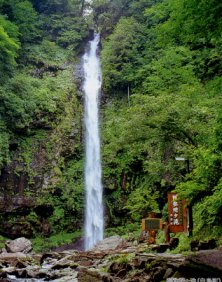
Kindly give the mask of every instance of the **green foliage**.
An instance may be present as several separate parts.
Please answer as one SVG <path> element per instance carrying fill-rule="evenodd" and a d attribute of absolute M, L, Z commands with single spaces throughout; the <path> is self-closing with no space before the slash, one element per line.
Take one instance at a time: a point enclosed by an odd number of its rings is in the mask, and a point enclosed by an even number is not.
<path fill-rule="evenodd" d="M 92 6 L 94 14 L 94 19 L 96 23 L 97 23 L 100 29 L 101 33 L 102 36 L 106 36 L 112 32 L 113 28 L 120 18 L 122 16 L 124 16 L 128 14 L 129 8 L 131 1 L 125 0 L 116 0 L 112 1 L 102 0 L 93 0 L 92 2 Z"/>
<path fill-rule="evenodd" d="M 221 210 L 222 136 L 221 89 L 222 84 L 221 35 L 222 26 L 220 1 L 174 0 L 116 0 L 112 1 L 95 0 L 90 4 L 94 10 L 93 15 L 96 24 L 101 33 L 103 84 L 105 103 L 103 107 L 101 127 L 104 174 L 105 201 L 107 213 L 107 224 L 121 227 L 115 230 L 121 233 L 128 232 L 123 226 L 129 222 L 138 223 L 147 211 L 161 211 L 167 200 L 167 192 L 174 189 L 194 207 L 195 232 L 201 236 L 211 228 L 216 236 L 220 236 Z M 50 220 L 54 233 L 81 225 L 84 201 L 83 190 L 83 158 L 81 140 L 81 106 L 76 97 L 76 91 L 72 77 L 72 68 L 69 64 L 80 51 L 87 36 L 91 17 L 82 17 L 85 1 L 70 0 L 36 1 L 1 0 L 0 5 L 0 70 L 1 74 L 0 99 L 1 132 L 0 137 L 0 168 L 6 165 L 13 157 L 24 163 L 24 170 L 29 176 L 29 188 L 36 188 L 35 178 L 39 172 L 32 169 L 33 155 L 37 153 L 37 148 L 44 143 L 47 159 L 43 173 L 49 172 L 50 180 L 39 200 L 42 203 L 49 203 L 56 209 Z M 189 161 L 189 169 L 185 163 L 175 161 L 176 156 L 182 156 Z M 15 152 L 10 149 L 15 139 L 18 147 Z M 184 238 L 185 245 L 179 247 L 177 251 L 184 251 L 187 247 L 187 242 Z M 20 171 L 17 167 L 14 171 L 19 175 Z"/>
<path fill-rule="evenodd" d="M 141 33 L 141 28 L 136 21 L 132 18 L 121 18 L 116 27 L 114 31 L 107 40 L 104 44 L 101 55 L 102 56 L 103 80 L 103 85 L 106 91 L 112 88 L 118 88 L 118 91 L 125 88 L 126 89 L 127 85 L 131 82 L 134 76 L 134 67 L 136 63 L 138 48 L 137 43 Z"/>
<path fill-rule="evenodd" d="M 83 208 L 83 160 L 81 138 L 81 117 L 82 107 L 77 98 L 77 93 L 73 75 L 73 62 L 77 60 L 75 54 L 79 53 L 83 42 L 88 35 L 87 19 L 81 17 L 81 10 L 84 3 L 75 0 L 61 1 L 32 1 L 2 0 L 0 4 L 0 69 L 1 75 L 0 82 L 0 114 L 1 118 L 0 127 L 0 168 L 7 172 L 11 168 L 17 179 L 22 179 L 20 194 L 33 198 L 40 203 L 50 203 L 54 208 L 54 212 L 50 219 L 53 234 L 66 230 L 71 232 L 82 226 Z M 32 212 L 26 218 L 27 226 L 31 226 L 35 236 L 41 230 L 39 218 Z M 3 190 L 10 188 L 16 194 L 16 188 L 8 183 Z M 13 222 L 19 221 L 21 216 L 17 214 Z M 48 241 L 49 245 L 55 244 Z"/>
<path fill-rule="evenodd" d="M 77 232 L 69 233 L 62 232 L 55 235 L 53 235 L 47 238 L 43 237 L 37 237 L 31 240 L 33 245 L 33 250 L 36 252 L 44 252 L 53 248 L 61 246 L 61 245 L 70 244 L 76 239 L 81 236 L 81 231 L 75 231 Z"/>
<path fill-rule="evenodd" d="M 128 223 L 121 226 L 113 227 L 107 227 L 105 230 L 105 237 L 109 237 L 111 236 L 118 235 L 123 237 L 126 239 L 132 235 L 137 239 L 139 236 L 141 229 L 140 222 L 131 223 L 133 222 L 129 223 Z"/>
<path fill-rule="evenodd" d="M 56 14 L 63 13 L 72 13 L 75 15 L 79 15 L 81 11 L 81 1 L 77 0 L 32 0 L 33 5 L 36 9 L 38 11 L 42 13 L 49 14 L 58 13 Z"/>
<path fill-rule="evenodd" d="M 42 44 L 35 44 L 37 45 L 32 44 L 32 46 L 28 45 L 24 46 L 22 50 L 22 54 L 21 63 L 25 65 L 30 63 L 35 65 L 39 67 L 47 68 L 47 66 L 50 66 L 56 70 L 57 67 L 59 69 L 61 65 L 66 63 L 69 59 L 69 53 L 62 48 L 58 46 L 55 42 L 45 39 L 40 43 Z"/>
<path fill-rule="evenodd" d="M 4 122 L 2 120 L 0 123 L 0 141 L 0 168 L 3 163 L 8 163 L 9 159 L 9 151 L 8 153 L 9 147 L 9 142 L 10 136 L 8 132 Z"/>
<path fill-rule="evenodd" d="M 47 16 L 43 16 L 41 25 L 44 31 L 47 32 L 47 35 L 51 41 L 55 41 L 58 45 L 64 48 L 67 48 L 75 52 L 81 47 L 81 44 L 84 39 L 88 36 L 88 27 L 86 19 L 85 19 L 81 17 L 74 17 L 71 15 L 62 16 L 57 14 L 53 14 L 50 18 Z"/>
<path fill-rule="evenodd" d="M 123 254 L 118 257 L 115 261 L 120 264 L 125 265 L 129 263 L 135 256 L 136 255 L 132 253 L 130 254 Z"/>
<path fill-rule="evenodd" d="M 170 252 L 176 254 L 178 253 L 182 253 L 186 254 L 190 252 L 190 239 L 187 234 L 183 233 L 179 233 L 175 236 L 179 239 L 179 243 L 177 247 L 176 249 L 175 247 L 175 249 Z"/>
<path fill-rule="evenodd" d="M 55 25 L 52 27 L 58 30 L 58 37 L 57 41 L 58 45 L 63 46 L 61 47 L 67 48 L 67 47 L 72 50 L 76 50 L 78 46 L 82 43 L 82 39 L 86 37 L 88 35 L 87 28 L 88 28 L 86 23 L 84 19 L 80 17 L 72 18 L 74 17 L 65 17 L 61 23 L 61 20 L 57 21 L 57 25 Z"/>
<path fill-rule="evenodd" d="M 150 189 L 147 187 L 140 187 L 136 189 L 130 194 L 130 195 L 127 201 L 126 206 L 125 208 L 129 210 L 130 211 L 129 213 L 131 216 L 135 221 L 139 221 L 146 215 L 148 215 L 148 212 L 153 212 L 157 213 L 159 212 L 159 208 L 157 202 L 158 196 L 159 198 L 158 192 L 154 192 Z"/>
<path fill-rule="evenodd" d="M 49 77 L 41 81 L 38 79 L 28 76 L 24 73 L 19 73 L 7 82 L 0 90 L 0 97 L 2 105 L 1 108 L 1 113 L 3 116 L 8 127 L 12 130 L 18 130 L 23 129 L 27 131 L 36 126 L 42 124 L 42 128 L 46 123 L 48 127 L 50 122 L 52 125 L 56 123 L 56 118 L 60 118 L 60 114 L 64 113 L 64 103 L 70 91 L 67 86 L 60 84 L 60 75 L 62 79 L 64 77 L 62 73 L 58 74 L 57 78 Z"/>
<path fill-rule="evenodd" d="M 0 236 L 0 247 L 3 248 L 5 247 L 5 241 L 8 239 L 2 236 Z"/>
<path fill-rule="evenodd" d="M 20 34 L 22 43 L 23 42 L 33 42 L 33 41 L 37 36 L 37 32 L 38 32 L 36 27 L 37 15 L 36 11 L 33 8 L 32 4 L 27 0 L 23 1 L 17 1 L 14 3 L 15 1 L 9 1 L 9 2 L 11 6 L 13 16 L 12 17 L 13 22 L 19 27 Z"/>
<path fill-rule="evenodd" d="M 18 54 L 19 45 L 18 38 L 18 27 L 13 24 L 5 19 L 3 18 L 5 17 L 0 16 L 0 71 L 2 75 L 1 78 L 2 82 L 3 81 L 6 75 L 4 74 L 9 74 L 14 68 L 16 66 L 16 62 L 15 60 Z"/>
<path fill-rule="evenodd" d="M 221 124 L 221 50 L 220 46 L 221 20 L 219 16 L 221 8 L 219 1 L 171 0 L 161 1 L 128 1 L 130 8 L 126 14 L 115 12 L 107 1 L 94 1 L 96 19 L 101 26 L 105 24 L 106 29 L 100 26 L 103 36 L 102 64 L 103 74 L 103 86 L 108 101 L 104 111 L 102 127 L 104 170 L 104 185 L 107 192 L 107 204 L 114 223 L 119 222 L 115 218 L 123 214 L 126 205 L 130 212 L 135 216 L 134 220 L 138 220 L 143 209 L 147 212 L 150 208 L 150 202 L 153 209 L 162 209 L 167 200 L 167 192 L 174 189 L 194 207 L 195 223 L 195 231 L 202 235 L 206 230 L 206 226 L 213 228 L 215 236 L 219 236 L 221 217 Z M 185 163 L 175 161 L 176 156 L 181 156 L 190 161 L 189 169 Z M 123 1 L 114 1 L 113 5 L 120 5 Z"/>

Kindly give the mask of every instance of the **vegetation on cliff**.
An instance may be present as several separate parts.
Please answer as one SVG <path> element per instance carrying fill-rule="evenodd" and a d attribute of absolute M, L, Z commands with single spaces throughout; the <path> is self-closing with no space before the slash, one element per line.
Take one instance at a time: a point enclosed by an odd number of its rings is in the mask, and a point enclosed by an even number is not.
<path fill-rule="evenodd" d="M 103 76 L 103 82 L 101 126 L 104 192 L 106 217 L 106 225 L 124 233 L 123 225 L 128 225 L 131 231 L 149 211 L 162 212 L 167 201 L 167 192 L 175 190 L 193 206 L 194 216 L 194 235 L 221 236 L 222 206 L 222 113 L 221 109 L 222 67 L 221 38 L 222 27 L 221 14 L 222 7 L 220 1 L 174 0 L 95 0 L 91 3 L 93 10 L 93 18 L 101 34 L 101 56 Z M 82 133 L 82 104 L 78 81 L 74 81 L 73 69 L 89 35 L 91 17 L 85 17 L 83 11 L 85 1 L 71 0 L 22 0 L 0 0 L 0 166 L 1 170 L 0 183 L 1 190 L 0 205 L 0 234 L 12 237 L 22 235 L 31 237 L 40 234 L 58 233 L 62 231 L 73 232 L 82 226 L 83 202 L 83 165 L 84 159 Z M 185 162 L 176 161 L 175 157 L 183 157 Z"/>
<path fill-rule="evenodd" d="M 1 175 L 0 179 L 1 193 L 1 221 L 0 230 L 1 234 L 12 238 L 23 235 L 28 237 L 40 234 L 48 235 L 52 233 L 64 231 L 74 231 L 81 226 L 83 203 L 83 192 L 82 173 L 83 169 L 82 122 L 82 104 L 77 85 L 73 75 L 74 66 L 89 34 L 89 23 L 82 16 L 81 1 L 33 1 L 1 0 L 0 5 L 0 69 L 1 73 L 0 82 L 0 114 L 1 118 L 0 147 L 0 161 Z"/>
<path fill-rule="evenodd" d="M 199 235 L 221 236 L 222 194 L 221 132 L 221 92 L 222 80 L 221 33 L 222 29 L 220 15 L 222 7 L 219 1 L 205 1 L 187 0 L 127 1 L 120 1 L 94 1 L 95 10 L 94 16 L 99 25 L 103 35 L 101 56 L 103 73 L 103 85 L 105 104 L 103 112 L 102 130 L 105 192 L 108 209 L 112 223 L 118 225 L 122 223 L 138 220 L 152 210 L 157 212 L 162 210 L 167 200 L 167 192 L 175 190 L 193 206 L 195 233 Z M 175 157 L 183 157 L 186 161 L 180 162 L 176 161 Z"/>

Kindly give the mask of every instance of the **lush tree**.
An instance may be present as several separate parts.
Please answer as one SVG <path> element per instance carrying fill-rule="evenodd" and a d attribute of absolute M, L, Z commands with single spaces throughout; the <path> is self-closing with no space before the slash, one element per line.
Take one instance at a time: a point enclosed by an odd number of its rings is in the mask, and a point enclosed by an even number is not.
<path fill-rule="evenodd" d="M 143 26 L 139 25 L 133 18 L 121 18 L 116 27 L 114 31 L 107 40 L 104 44 L 101 55 L 102 59 L 103 79 L 103 86 L 105 90 L 112 89 L 110 88 L 118 89 L 117 92 L 123 90 L 127 91 L 127 87 L 134 79 L 134 74 L 135 68 L 138 63 L 137 57 L 141 43 L 141 38 L 143 41 L 142 31 L 143 33 Z"/>
<path fill-rule="evenodd" d="M 32 0 L 33 5 L 37 11 L 41 12 L 39 13 L 52 14 L 59 14 L 68 13 L 73 14 L 77 16 L 80 16 L 81 11 L 82 7 L 84 4 L 82 1 L 78 0 Z"/>
<path fill-rule="evenodd" d="M 5 79 L 5 75 L 8 75 L 16 64 L 15 60 L 18 55 L 19 45 L 18 39 L 18 35 L 19 35 L 17 26 L 13 24 L 9 21 L 4 18 L 4 17 L 0 16 L 0 70 L 2 74 L 1 79 Z"/>
<path fill-rule="evenodd" d="M 38 34 L 36 26 L 37 22 L 37 14 L 29 0 L 19 1 L 15 0 L 11 0 L 9 1 L 4 1 L 3 5 L 0 8 L 1 13 L 4 15 L 12 22 L 18 27 L 20 35 L 20 41 L 23 42 L 33 42 L 34 39 L 38 38 Z"/>
<path fill-rule="evenodd" d="M 139 194 L 149 195 L 151 189 L 160 195 L 158 200 L 152 199 L 162 208 L 168 191 L 175 189 L 194 206 L 196 226 L 196 231 L 204 231 L 203 226 L 207 225 L 218 226 L 221 219 L 221 136 L 220 132 L 221 120 L 220 110 L 221 104 L 220 94 L 221 84 L 221 51 L 219 47 L 220 43 L 221 23 L 219 16 L 221 9 L 220 1 L 206 1 L 186 0 L 182 1 L 170 0 L 146 2 L 140 1 L 131 1 L 130 6 L 130 12 L 116 22 L 111 24 L 107 21 L 109 28 L 110 35 L 103 40 L 102 61 L 104 86 L 109 102 L 104 114 L 103 135 L 103 153 L 105 161 L 104 179 L 105 187 L 108 191 L 109 209 L 114 203 L 114 195 L 118 192 L 121 196 L 125 205 L 128 199 L 127 209 L 138 216 L 144 203 Z M 106 23 L 98 20 L 107 18 L 111 10 L 108 1 L 98 1 L 97 12 L 98 23 Z M 182 156 L 190 161 L 189 171 L 185 163 L 179 163 L 175 161 L 175 156 Z M 125 92 L 123 100 L 116 103 L 114 94 L 121 90 Z M 127 85 L 130 84 L 130 105 L 126 102 Z M 120 202 L 120 206 L 124 209 L 124 204 Z M 202 214 L 205 209 L 206 213 Z"/>

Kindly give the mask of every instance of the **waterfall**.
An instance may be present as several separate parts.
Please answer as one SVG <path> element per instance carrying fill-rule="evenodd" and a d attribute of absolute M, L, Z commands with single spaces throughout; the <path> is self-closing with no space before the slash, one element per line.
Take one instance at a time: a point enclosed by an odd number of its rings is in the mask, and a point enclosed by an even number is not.
<path fill-rule="evenodd" d="M 84 81 L 83 88 L 85 96 L 85 117 L 86 139 L 86 152 L 85 175 L 86 202 L 85 215 L 85 250 L 88 250 L 95 246 L 97 242 L 103 239 L 103 231 L 104 227 L 103 216 L 103 204 L 102 200 L 103 194 L 102 190 L 101 173 L 100 145 L 99 128 L 99 100 L 101 85 L 101 70 L 99 58 L 97 54 L 100 39 L 98 34 L 95 34 L 94 39 L 89 42 L 89 48 L 85 53 L 83 57 Z"/>

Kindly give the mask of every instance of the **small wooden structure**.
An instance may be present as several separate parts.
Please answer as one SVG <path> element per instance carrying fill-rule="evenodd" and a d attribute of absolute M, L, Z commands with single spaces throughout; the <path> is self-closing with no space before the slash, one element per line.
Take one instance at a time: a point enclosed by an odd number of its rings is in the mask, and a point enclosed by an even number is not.
<path fill-rule="evenodd" d="M 151 244 L 155 244 L 156 239 L 155 241 L 157 231 L 162 229 L 164 225 L 165 240 L 168 244 L 170 241 L 170 233 L 187 232 L 188 232 L 189 220 L 188 212 L 189 212 L 186 201 L 183 199 L 179 199 L 178 195 L 179 194 L 170 192 L 169 194 L 168 192 L 168 221 L 163 224 L 161 219 L 159 218 L 155 218 L 155 213 L 150 213 L 148 218 L 146 218 L 142 219 L 142 231 L 144 232 L 148 232 L 149 234 L 148 239 L 148 243 Z"/>
<path fill-rule="evenodd" d="M 155 230 L 155 231 L 163 229 L 162 228 L 162 220 L 158 218 L 144 218 L 146 219 L 142 219 L 142 231 L 146 231 Z"/>
<path fill-rule="evenodd" d="M 148 231 L 149 233 L 148 240 L 148 244 L 155 244 L 156 240 L 156 235 L 157 231 L 162 229 L 162 220 L 159 218 L 155 218 L 155 214 L 154 213 L 150 213 L 148 218 L 142 219 L 142 231 Z"/>
<path fill-rule="evenodd" d="M 169 231 L 170 233 L 187 232 L 188 230 L 188 222 L 187 218 L 188 218 L 187 214 L 188 214 L 187 204 L 185 200 L 184 199 L 180 200 L 177 193 L 168 193 L 168 213 Z"/>

